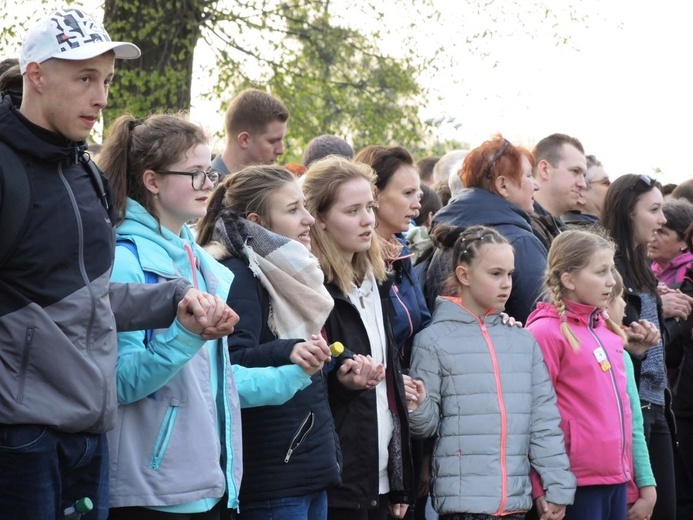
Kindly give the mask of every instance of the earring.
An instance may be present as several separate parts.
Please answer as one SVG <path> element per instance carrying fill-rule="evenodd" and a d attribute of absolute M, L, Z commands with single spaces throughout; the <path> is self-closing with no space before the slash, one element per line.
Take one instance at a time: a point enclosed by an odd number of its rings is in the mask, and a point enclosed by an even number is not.
<path fill-rule="evenodd" d="M 159 194 L 158 193 L 154 193 L 153 196 L 154 199 L 158 199 L 159 198 Z"/>

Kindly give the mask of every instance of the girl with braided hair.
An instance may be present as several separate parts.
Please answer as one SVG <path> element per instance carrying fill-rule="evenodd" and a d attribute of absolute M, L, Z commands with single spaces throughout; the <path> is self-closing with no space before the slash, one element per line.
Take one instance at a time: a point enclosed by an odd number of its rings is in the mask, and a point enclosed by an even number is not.
<path fill-rule="evenodd" d="M 566 508 L 566 519 L 626 520 L 627 483 L 633 474 L 631 409 L 627 392 L 627 378 L 623 352 L 626 335 L 604 310 L 609 302 L 615 285 L 614 245 L 609 239 L 588 231 L 573 230 L 562 233 L 554 241 L 549 252 L 545 278 L 546 302 L 540 302 L 528 319 L 527 328 L 538 342 L 556 392 L 571 469 L 577 478 L 577 489 L 574 503 Z M 543 491 L 536 479 L 533 483 L 535 497 L 543 496 Z M 541 513 L 541 498 L 537 507 Z"/>
<path fill-rule="evenodd" d="M 409 416 L 413 436 L 425 438 L 437 434 L 432 459 L 431 493 L 434 507 L 442 520 L 459 520 L 524 519 L 533 502 L 530 491 L 530 469 L 535 469 L 546 492 L 545 518 L 560 520 L 575 491 L 575 478 L 571 473 L 559 424 L 561 419 L 556 403 L 556 396 L 539 347 L 531 334 L 521 328 L 504 326 L 500 313 L 511 294 L 515 252 L 507 239 L 495 230 L 484 226 L 472 226 L 460 233 L 460 228 L 438 226 L 435 237 L 446 247 L 452 248 L 450 288 L 457 297 L 437 297 L 431 325 L 415 336 L 412 352 L 411 377 L 422 379 L 427 396 Z"/>

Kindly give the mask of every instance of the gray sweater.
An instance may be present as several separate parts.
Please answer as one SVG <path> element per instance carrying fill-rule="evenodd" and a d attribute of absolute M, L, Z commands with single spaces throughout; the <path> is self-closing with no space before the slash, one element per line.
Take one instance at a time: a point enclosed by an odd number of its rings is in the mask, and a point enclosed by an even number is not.
<path fill-rule="evenodd" d="M 410 417 L 412 435 L 423 438 L 438 435 L 433 455 L 431 489 L 434 507 L 440 514 L 471 513 L 498 515 L 529 510 L 532 504 L 530 471 L 533 467 L 541 477 L 547 500 L 559 504 L 572 504 L 576 483 L 565 451 L 555 394 L 538 345 L 526 330 L 502 325 L 498 314 L 488 314 L 482 322 L 453 300 L 438 297 L 431 325 L 415 337 L 412 355 L 411 376 L 423 380 L 428 397 Z"/>

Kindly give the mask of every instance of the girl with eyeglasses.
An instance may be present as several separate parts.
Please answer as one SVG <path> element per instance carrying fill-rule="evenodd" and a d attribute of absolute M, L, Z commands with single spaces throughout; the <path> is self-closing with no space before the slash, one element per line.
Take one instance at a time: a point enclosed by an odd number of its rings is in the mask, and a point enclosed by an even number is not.
<path fill-rule="evenodd" d="M 626 289 L 625 294 L 627 304 L 623 321 L 626 326 L 645 319 L 657 325 L 661 332 L 661 341 L 647 352 L 646 356 L 634 355 L 633 359 L 644 421 L 644 431 L 652 463 L 652 468 L 657 484 L 657 500 L 651 520 L 671 520 L 676 518 L 676 503 L 674 474 L 673 437 L 673 415 L 670 408 L 670 394 L 667 384 L 667 370 L 665 360 L 665 346 L 678 335 L 678 324 L 673 318 L 677 317 L 686 319 L 688 312 L 677 309 L 675 293 L 659 294 L 657 280 L 650 267 L 647 248 L 655 239 L 657 232 L 667 223 L 662 209 L 663 196 L 655 179 L 642 175 L 627 174 L 616 179 L 608 189 L 603 207 L 602 224 L 609 232 L 617 245 L 615 259 L 616 266 L 624 281 Z"/>
<path fill-rule="evenodd" d="M 290 364 L 275 368 L 246 368 L 230 364 L 226 339 L 209 342 L 177 320 L 168 329 L 118 333 L 117 392 L 119 405 L 116 428 L 109 433 L 110 455 L 110 519 L 190 519 L 219 520 L 237 509 L 242 469 L 241 462 L 240 407 L 282 404 L 311 382 L 312 371 Z M 141 120 L 125 115 L 113 122 L 99 162 L 113 186 L 115 212 L 118 216 L 116 257 L 112 277 L 113 281 L 151 283 L 182 277 L 226 302 L 234 276 L 196 244 L 186 222 L 202 217 L 219 176 L 211 168 L 211 153 L 204 131 L 181 115 L 157 115 Z"/>

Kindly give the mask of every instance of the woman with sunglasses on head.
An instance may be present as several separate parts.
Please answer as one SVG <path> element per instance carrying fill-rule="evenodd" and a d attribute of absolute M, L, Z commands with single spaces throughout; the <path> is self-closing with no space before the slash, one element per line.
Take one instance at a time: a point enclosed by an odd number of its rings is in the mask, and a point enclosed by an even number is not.
<path fill-rule="evenodd" d="M 656 234 L 667 221 L 662 210 L 663 196 L 655 179 L 642 175 L 627 174 L 616 179 L 607 191 L 602 214 L 602 224 L 617 244 L 616 266 L 624 281 L 626 288 L 625 294 L 627 304 L 623 321 L 626 326 L 646 320 L 660 327 L 661 339 L 658 345 L 650 348 L 645 357 L 634 355 L 633 359 L 644 421 L 644 431 L 657 484 L 657 499 L 652 520 L 674 520 L 676 516 L 676 495 L 674 476 L 673 439 L 673 416 L 670 409 L 670 394 L 668 389 L 664 346 L 678 335 L 678 324 L 673 318 L 686 319 L 688 312 L 678 306 L 676 296 L 664 295 L 660 298 L 657 288 L 657 280 L 651 269 L 647 253 L 648 244 L 654 241 Z"/>
<path fill-rule="evenodd" d="M 310 383 L 310 375 L 296 365 L 250 369 L 230 364 L 226 340 L 206 341 L 186 323 L 178 320 L 167 329 L 118 333 L 117 392 L 119 405 L 116 427 L 109 434 L 110 456 L 110 519 L 136 519 L 219 520 L 237 508 L 241 474 L 240 408 L 283 403 Z M 99 161 L 113 187 L 115 212 L 118 218 L 116 255 L 112 277 L 113 281 L 153 283 L 181 276 L 225 303 L 234 275 L 196 245 L 186 222 L 204 216 L 208 199 L 220 177 L 211 167 L 211 154 L 204 131 L 181 115 L 158 115 L 141 120 L 125 115 L 113 122 Z"/>
<path fill-rule="evenodd" d="M 532 175 L 534 160 L 532 153 L 521 147 L 516 147 L 498 134 L 470 152 L 465 158 L 459 175 L 466 188 L 450 204 L 442 208 L 435 216 L 432 233 L 435 238 L 435 225 L 442 224 L 461 227 L 476 225 L 492 226 L 509 241 L 515 252 L 516 264 L 521 267 L 513 272 L 513 287 L 505 308 L 506 312 L 516 320 L 525 321 L 538 298 L 541 290 L 547 254 L 546 249 L 532 231 L 530 217 L 533 213 L 534 192 L 539 189 Z M 430 309 L 436 296 L 445 295 L 442 287 L 451 274 L 451 250 L 439 249 L 432 259 L 427 278 L 425 293 Z"/>

